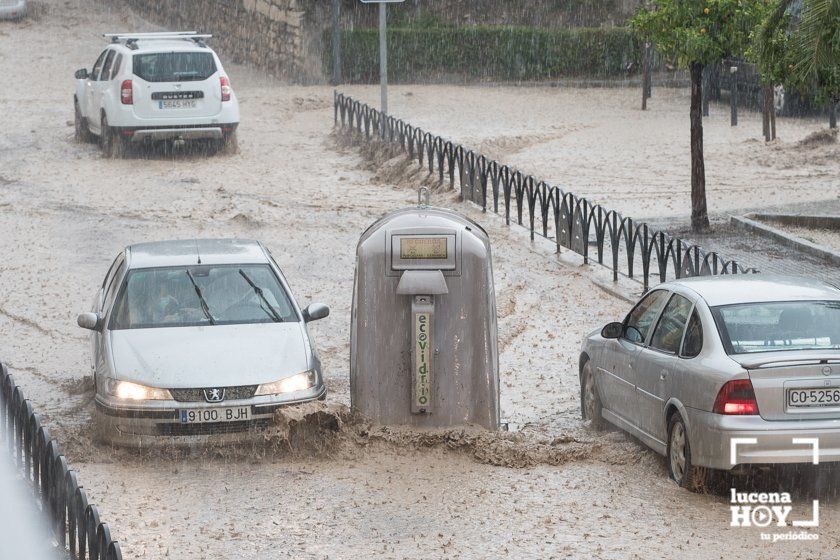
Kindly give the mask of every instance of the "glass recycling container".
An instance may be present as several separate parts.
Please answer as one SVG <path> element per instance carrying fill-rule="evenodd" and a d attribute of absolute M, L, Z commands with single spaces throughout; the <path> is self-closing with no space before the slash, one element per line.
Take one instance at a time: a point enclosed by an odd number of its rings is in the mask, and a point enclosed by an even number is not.
<path fill-rule="evenodd" d="M 358 243 L 351 322 L 351 404 L 353 411 L 380 425 L 407 425 L 426 428 L 475 425 L 496 431 L 500 423 L 497 325 L 490 242 L 486 232 L 476 223 L 453 211 L 429 207 L 427 190 L 425 205 L 396 211 L 382 217 L 363 233 Z"/>

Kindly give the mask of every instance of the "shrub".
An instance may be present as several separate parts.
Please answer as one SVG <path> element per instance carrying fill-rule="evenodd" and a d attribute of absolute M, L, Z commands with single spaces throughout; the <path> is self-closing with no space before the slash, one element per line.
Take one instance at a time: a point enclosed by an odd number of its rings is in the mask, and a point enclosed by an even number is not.
<path fill-rule="evenodd" d="M 468 81 L 537 81 L 573 77 L 605 78 L 621 76 L 628 62 L 638 63 L 641 58 L 641 43 L 625 27 L 548 29 L 529 27 L 489 26 L 445 27 L 394 27 L 388 30 L 388 65 L 389 81 L 396 83 L 411 83 L 457 79 Z M 379 81 L 378 30 L 365 28 L 344 31 L 342 35 L 342 75 L 347 83 L 374 83 Z M 332 69 L 331 31 L 327 29 L 324 34 L 324 69 Z"/>

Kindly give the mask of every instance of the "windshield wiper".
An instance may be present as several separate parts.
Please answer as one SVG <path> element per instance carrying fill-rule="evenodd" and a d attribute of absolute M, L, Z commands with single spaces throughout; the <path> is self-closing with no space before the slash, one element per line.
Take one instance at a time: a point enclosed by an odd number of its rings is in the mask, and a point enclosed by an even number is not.
<path fill-rule="evenodd" d="M 197 284 L 192 274 L 189 270 L 186 270 L 186 274 L 187 274 L 190 280 L 199 299 L 201 308 L 206 317 L 211 325 L 215 325 L 216 322 L 210 311 L 207 303 L 202 294 L 201 290 Z"/>
<path fill-rule="evenodd" d="M 242 269 L 239 269 L 238 272 L 252 288 L 257 295 L 265 305 L 267 307 L 259 306 L 276 322 L 283 322 L 283 320 L 276 310 L 268 301 L 264 295 L 262 289 L 256 285 Z"/>

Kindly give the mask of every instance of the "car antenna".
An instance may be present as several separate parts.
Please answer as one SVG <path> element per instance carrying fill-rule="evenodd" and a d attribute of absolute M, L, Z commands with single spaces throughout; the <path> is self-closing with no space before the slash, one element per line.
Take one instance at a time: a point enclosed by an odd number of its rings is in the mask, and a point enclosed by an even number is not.
<path fill-rule="evenodd" d="M 197 264 L 202 264 L 198 245 L 197 242 L 197 240 L 193 239 L 197 256 Z"/>

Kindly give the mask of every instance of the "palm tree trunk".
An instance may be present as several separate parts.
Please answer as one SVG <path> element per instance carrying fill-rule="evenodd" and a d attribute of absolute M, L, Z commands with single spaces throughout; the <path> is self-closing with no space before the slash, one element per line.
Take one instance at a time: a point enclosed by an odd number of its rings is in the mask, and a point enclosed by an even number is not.
<path fill-rule="evenodd" d="M 697 231 L 707 229 L 709 225 L 705 188 L 705 174 L 703 148 L 702 99 L 702 76 L 703 64 L 699 62 L 692 62 L 690 66 L 691 80 L 691 102 L 690 106 L 691 136 L 691 218 L 692 230 Z"/>

